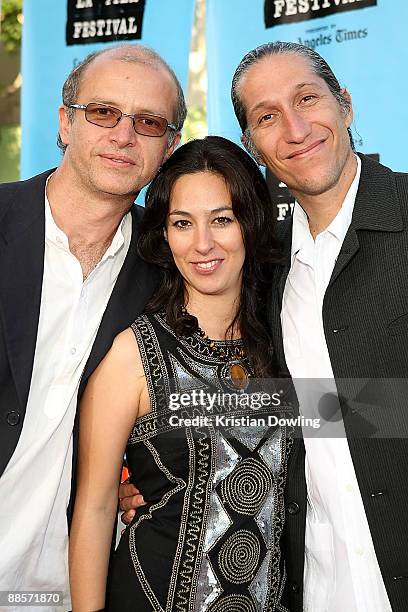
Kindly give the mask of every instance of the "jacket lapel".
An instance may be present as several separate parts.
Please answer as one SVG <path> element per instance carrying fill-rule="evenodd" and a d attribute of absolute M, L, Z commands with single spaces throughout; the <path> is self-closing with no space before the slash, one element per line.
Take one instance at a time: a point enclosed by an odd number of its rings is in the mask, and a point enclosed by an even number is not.
<path fill-rule="evenodd" d="M 401 231 L 404 226 L 394 174 L 391 170 L 368 157 L 360 154 L 362 164 L 360 181 L 350 226 L 347 232 L 330 280 L 329 287 L 347 266 L 360 248 L 358 234 L 359 230 L 382 231 Z M 291 217 L 277 225 L 277 233 L 282 245 L 284 258 L 282 264 L 275 267 L 271 289 L 268 298 L 268 316 L 275 352 L 279 365 L 287 370 L 284 357 L 282 334 L 280 318 L 283 294 L 287 277 L 290 267 L 290 261 L 293 221 Z"/>
<path fill-rule="evenodd" d="M 79 400 L 82 395 L 89 377 L 99 364 L 109 350 L 116 335 L 128 327 L 143 310 L 146 302 L 151 297 L 159 279 L 158 269 L 144 262 L 138 254 L 137 242 L 139 225 L 143 212 L 140 206 L 134 206 L 131 211 L 132 215 L 132 236 L 128 252 L 103 316 L 88 360 L 81 378 L 78 395 Z M 68 523 L 70 528 L 76 489 L 76 466 L 78 446 L 80 410 L 77 410 L 73 433 L 73 443 L 71 497 L 67 510 Z"/>
<path fill-rule="evenodd" d="M 351 260 L 359 249 L 359 242 L 357 234 L 355 229 L 351 224 L 347 232 L 337 259 L 330 279 L 329 286 L 335 281 L 338 276 Z"/>
<path fill-rule="evenodd" d="M 271 333 L 275 356 L 280 369 L 287 373 L 287 368 L 284 354 L 280 314 L 281 312 L 283 295 L 286 282 L 290 267 L 290 260 L 292 237 L 292 216 L 278 225 L 277 230 L 278 237 L 281 242 L 283 255 L 282 261 L 275 266 L 271 286 L 268 297 L 268 320 Z"/>
<path fill-rule="evenodd" d="M 362 230 L 396 232 L 401 231 L 404 226 L 394 174 L 390 169 L 363 155 L 359 154 L 362 164 L 360 181 L 353 212 L 352 220 L 346 235 L 332 274 L 329 285 L 331 285 L 359 250 L 358 230 Z"/>
<path fill-rule="evenodd" d="M 82 394 L 86 381 L 109 350 L 116 335 L 128 327 L 142 311 L 147 301 L 151 296 L 157 284 L 159 276 L 158 270 L 143 261 L 138 254 L 137 244 L 138 238 L 138 228 L 141 218 L 143 209 L 134 205 L 131 210 L 132 216 L 132 236 L 128 252 L 101 321 L 90 356 L 84 370 L 80 384 L 79 397 Z"/>
<path fill-rule="evenodd" d="M 15 184 L 9 198 L 9 204 L 1 221 L 0 240 L 0 307 L 9 362 L 23 413 L 26 407 L 31 379 L 37 335 L 41 298 L 44 257 L 45 231 L 45 186 L 46 180 L 51 171 L 47 172 L 27 181 Z M 3 191 L 2 198 L 7 198 Z"/>

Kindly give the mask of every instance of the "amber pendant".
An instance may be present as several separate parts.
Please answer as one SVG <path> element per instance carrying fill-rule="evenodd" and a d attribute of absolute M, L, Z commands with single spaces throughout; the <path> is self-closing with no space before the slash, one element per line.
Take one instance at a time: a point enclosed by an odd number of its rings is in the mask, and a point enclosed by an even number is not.
<path fill-rule="evenodd" d="M 249 379 L 249 375 L 247 371 L 244 366 L 240 363 L 234 363 L 229 366 L 229 371 L 230 379 L 235 388 L 239 390 L 245 390 L 248 385 Z"/>

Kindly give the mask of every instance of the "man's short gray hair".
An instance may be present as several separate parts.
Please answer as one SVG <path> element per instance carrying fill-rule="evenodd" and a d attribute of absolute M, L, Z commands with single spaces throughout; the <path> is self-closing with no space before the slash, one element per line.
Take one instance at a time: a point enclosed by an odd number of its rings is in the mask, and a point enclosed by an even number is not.
<path fill-rule="evenodd" d="M 174 81 L 177 93 L 177 100 L 175 112 L 175 116 L 173 121 L 176 127 L 176 131 L 170 130 L 169 137 L 169 147 L 173 142 L 177 131 L 182 129 L 187 113 L 186 105 L 183 90 L 179 81 L 176 75 L 172 69 L 158 53 L 149 47 L 139 44 L 127 44 L 115 46 L 92 53 L 86 57 L 72 70 L 63 84 L 62 93 L 62 102 L 67 108 L 67 118 L 72 123 L 75 110 L 67 107 L 71 104 L 77 103 L 77 99 L 82 77 L 85 71 L 94 60 L 104 54 L 108 54 L 121 61 L 138 63 L 148 65 L 155 67 L 161 67 L 165 69 Z M 57 143 L 58 146 L 64 153 L 67 147 L 61 140 L 60 134 L 58 134 Z"/>
<path fill-rule="evenodd" d="M 259 160 L 259 156 L 248 129 L 246 110 L 243 104 L 240 94 L 240 85 L 241 81 L 244 76 L 252 66 L 264 58 L 275 55 L 292 54 L 300 56 L 307 60 L 314 73 L 325 81 L 330 91 L 337 101 L 345 115 L 350 111 L 351 107 L 349 99 L 344 94 L 338 80 L 330 67 L 324 58 L 311 48 L 297 43 L 277 41 L 261 45 L 247 53 L 243 58 L 235 71 L 232 82 L 231 95 L 233 105 L 235 113 L 245 138 L 245 143 L 248 150 L 255 158 Z M 351 145 L 354 151 L 354 144 L 352 135 L 349 128 L 348 131 Z"/>

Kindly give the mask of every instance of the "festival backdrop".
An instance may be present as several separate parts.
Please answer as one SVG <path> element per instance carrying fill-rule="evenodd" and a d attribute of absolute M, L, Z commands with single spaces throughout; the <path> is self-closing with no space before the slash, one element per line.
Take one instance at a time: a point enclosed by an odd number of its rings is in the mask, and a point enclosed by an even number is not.
<path fill-rule="evenodd" d="M 58 165 L 61 155 L 56 143 L 58 128 L 58 107 L 61 102 L 61 91 L 64 80 L 73 67 L 91 52 L 122 42 L 138 42 L 152 47 L 165 58 L 175 71 L 185 90 L 187 86 L 189 53 L 194 12 L 195 0 L 24 0 L 24 16 L 22 58 L 23 82 L 21 108 L 22 142 L 21 167 L 22 178 L 26 178 L 51 167 Z"/>
<path fill-rule="evenodd" d="M 230 100 L 231 79 L 235 69 L 246 52 L 263 43 L 279 40 L 297 42 L 313 48 L 329 62 L 342 86 L 346 86 L 353 98 L 354 118 L 352 130 L 357 150 L 370 154 L 395 170 L 408 171 L 408 159 L 404 142 L 408 133 L 408 80 L 405 75 L 408 58 L 408 46 L 405 40 L 405 27 L 408 21 L 408 0 L 250 0 L 207 0 L 207 25 L 206 29 L 208 64 L 208 117 L 209 133 L 222 135 L 239 143 L 241 133 Z M 284 185 L 267 175 L 268 182 L 274 195 L 277 219 L 282 219 L 290 208 L 293 200 Z"/>

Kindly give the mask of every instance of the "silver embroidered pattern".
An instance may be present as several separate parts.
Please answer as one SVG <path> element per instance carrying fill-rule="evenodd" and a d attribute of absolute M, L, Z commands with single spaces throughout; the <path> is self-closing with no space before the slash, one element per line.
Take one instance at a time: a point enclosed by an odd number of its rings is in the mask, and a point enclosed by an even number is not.
<path fill-rule="evenodd" d="M 272 612 L 290 612 L 289 608 L 282 604 L 281 601 L 285 589 L 287 578 L 286 568 L 284 566 L 283 570 L 281 580 L 279 587 L 279 590 L 276 596 L 276 600 L 277 604 L 276 607 L 274 605 L 273 610 L 271 605 L 267 611 L 272 610 Z"/>
<path fill-rule="evenodd" d="M 286 475 L 287 454 L 292 442 L 289 436 L 265 427 L 242 427 L 224 431 L 198 427 L 194 436 L 188 427 L 185 433 L 188 450 L 188 466 L 183 480 L 171 474 L 172 467 L 167 456 L 161 457 L 149 439 L 168 432 L 169 395 L 173 390 L 188 391 L 208 386 L 212 391 L 225 388 L 222 384 L 222 363 L 212 355 L 207 344 L 197 335 L 178 339 L 160 314 L 140 316 L 132 326 L 139 345 L 153 411 L 135 422 L 129 444 L 145 443 L 159 470 L 168 478 L 170 487 L 159 501 L 150 505 L 146 514 L 141 515 L 129 531 L 129 548 L 138 581 L 154 610 L 170 612 L 268 612 L 286 611 L 280 604 L 284 582 L 281 574 L 279 541 L 284 521 L 283 489 Z M 178 493 L 183 494 L 183 507 L 176 528 L 178 538 L 166 601 L 163 607 L 159 604 L 153 587 L 145 574 L 141 552 L 139 558 L 135 539 L 138 529 L 160 515 L 171 498 Z M 239 593 L 225 594 L 222 587 L 224 577 L 232 587 L 236 583 Z M 168 351 L 163 329 L 176 339 L 172 353 Z M 253 453 L 251 458 L 244 449 L 236 451 L 233 446 L 237 440 Z M 260 450 L 254 451 L 265 435 L 271 435 Z M 214 404 L 214 412 L 220 410 L 220 405 Z M 216 558 L 209 559 L 209 550 Z"/>
<path fill-rule="evenodd" d="M 208 552 L 218 540 L 228 529 L 232 525 L 232 521 L 222 505 L 216 492 L 211 493 L 211 499 L 210 503 L 211 505 L 208 517 L 207 526 L 204 544 L 204 552 Z"/>
<path fill-rule="evenodd" d="M 198 582 L 195 610 L 199 612 L 206 612 L 208 608 L 219 596 L 222 592 L 221 586 L 215 575 L 207 555 L 204 556 L 201 567 Z"/>
<path fill-rule="evenodd" d="M 253 579 L 260 561 L 261 549 L 259 539 L 250 531 L 242 529 L 235 532 L 225 541 L 220 550 L 218 557 L 220 571 L 226 579 L 234 584 L 241 584 L 249 581 Z"/>
<path fill-rule="evenodd" d="M 193 353 L 194 358 L 198 356 L 208 359 L 210 363 L 221 363 L 218 357 L 214 355 L 213 350 L 208 342 L 204 341 L 198 332 L 194 332 L 191 336 L 177 336 L 172 328 L 167 323 L 163 317 L 164 313 L 152 315 L 168 333 L 174 337 L 181 346 Z M 229 341 L 213 340 L 214 344 L 224 349 L 226 348 L 236 352 L 236 347 L 242 347 L 243 343 L 241 339 L 234 339 Z"/>
<path fill-rule="evenodd" d="M 277 428 L 264 443 L 259 451 L 258 450 L 259 454 L 265 462 L 270 468 L 273 474 L 276 475 L 282 468 L 282 428 Z"/>
<path fill-rule="evenodd" d="M 193 360 L 187 355 L 178 346 L 178 352 L 182 358 L 191 369 L 194 372 L 201 378 L 208 383 L 208 385 L 213 387 L 216 386 L 221 389 L 222 387 L 218 378 L 218 370 L 217 365 L 212 366 L 211 364 L 203 364 Z"/>
<path fill-rule="evenodd" d="M 269 549 L 274 545 L 273 522 L 273 518 L 275 514 L 275 505 L 276 493 L 273 488 L 270 491 L 266 500 L 255 519 L 261 533 L 264 539 L 266 547 Z"/>
<path fill-rule="evenodd" d="M 263 426 L 256 426 L 232 427 L 227 431 L 244 445 L 251 450 L 254 450 L 268 430 L 270 426 L 267 425 Z"/>
<path fill-rule="evenodd" d="M 271 554 L 268 551 L 253 581 L 249 586 L 249 590 L 253 596 L 256 606 L 257 612 L 263 612 L 266 601 L 267 590 L 265 586 L 268 582 L 268 573 Z"/>
<path fill-rule="evenodd" d="M 257 612 L 255 605 L 251 598 L 244 595 L 238 594 L 233 594 L 222 598 L 211 607 L 209 612 Z"/>
<path fill-rule="evenodd" d="M 221 498 L 222 502 L 232 508 L 235 512 L 251 516 L 258 512 L 265 500 L 273 484 L 270 472 L 266 466 L 260 461 L 251 457 L 241 461 L 234 471 L 221 484 Z"/>
<path fill-rule="evenodd" d="M 170 361 L 174 376 L 178 392 L 190 391 L 195 389 L 206 388 L 206 384 L 199 380 L 199 378 L 194 376 L 184 368 L 174 356 L 169 353 L 168 356 Z"/>
<path fill-rule="evenodd" d="M 293 443 L 293 429 L 289 428 L 283 427 L 281 436 L 282 442 L 281 449 L 282 465 L 280 470 L 277 470 L 275 486 L 275 511 L 273 517 L 273 530 L 275 542 L 279 543 L 284 525 L 285 516 L 284 490 L 287 477 L 288 459 Z M 268 602 L 266 608 L 267 612 L 276 612 L 277 606 L 281 601 L 283 594 L 286 576 L 285 569 L 282 576 L 280 565 L 281 563 L 281 549 L 279 545 L 275 545 L 271 552 L 270 574 L 268 598 Z"/>
<path fill-rule="evenodd" d="M 141 315 L 131 326 L 137 341 L 146 377 L 146 382 L 148 389 L 152 412 L 157 412 L 157 407 L 170 391 L 167 373 L 164 363 L 163 356 L 160 350 L 158 340 L 153 327 L 146 315 Z"/>
<path fill-rule="evenodd" d="M 224 479 L 233 471 L 240 460 L 240 456 L 233 448 L 222 434 L 218 430 L 216 433 L 217 438 L 216 465 L 214 479 L 214 489 L 220 481 Z"/>
<path fill-rule="evenodd" d="M 193 439 L 190 432 L 188 433 L 190 450 L 194 450 L 194 463 L 190 467 L 190 474 L 194 473 L 194 477 L 183 539 L 183 547 L 181 553 L 182 561 L 177 572 L 173 568 L 173 574 L 176 573 L 176 580 L 172 611 L 183 612 L 191 610 L 196 596 L 196 591 L 198 584 L 198 578 L 203 552 L 203 548 L 210 496 L 214 477 L 216 440 L 213 432 L 204 428 L 197 428 Z"/>
<path fill-rule="evenodd" d="M 165 506 L 171 497 L 187 486 L 183 479 L 174 476 L 162 462 L 155 448 L 150 442 L 146 441 L 145 445 L 151 453 L 156 465 L 175 486 L 162 497 L 161 501 L 150 505 L 148 512 L 140 516 L 136 522 L 129 527 L 129 547 L 131 558 L 142 588 L 150 602 L 158 612 L 163 612 L 163 611 L 149 582 L 147 579 L 143 569 L 143 564 L 139 559 L 137 550 L 135 533 L 137 529 L 144 521 L 152 519 L 154 511 Z"/>

